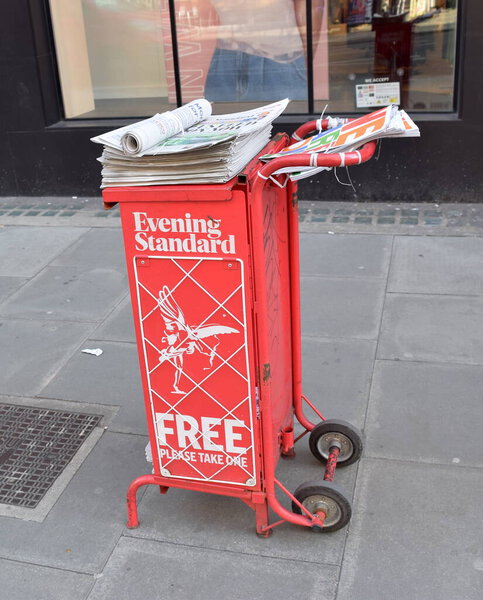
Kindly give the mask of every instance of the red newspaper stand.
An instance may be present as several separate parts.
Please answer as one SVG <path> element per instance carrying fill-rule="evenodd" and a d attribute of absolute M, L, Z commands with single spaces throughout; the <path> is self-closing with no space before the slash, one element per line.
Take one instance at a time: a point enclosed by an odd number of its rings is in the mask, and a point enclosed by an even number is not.
<path fill-rule="evenodd" d="M 282 176 L 270 177 L 274 171 L 286 165 L 335 166 L 358 164 L 372 157 L 377 143 L 371 141 L 359 151 L 336 154 L 303 154 L 275 159 L 265 164 L 253 159 L 242 174 L 223 184 L 109 188 L 102 192 L 106 207 L 120 203 L 122 223 L 154 473 L 136 478 L 127 490 L 128 527 L 138 527 L 136 492 L 141 485 L 156 484 L 163 494 L 173 487 L 238 497 L 256 512 L 256 532 L 267 537 L 274 527 L 286 521 L 321 531 L 333 531 L 347 524 L 351 514 L 350 500 L 333 482 L 336 465 L 349 465 L 358 459 L 363 448 L 359 431 L 344 421 L 326 420 L 302 394 L 299 271 L 298 217 L 296 186 Z M 310 447 L 314 455 L 326 464 L 323 478 L 301 484 L 293 494 L 275 477 L 278 457 L 294 455 L 294 415 L 306 431 L 297 439 L 310 432 Z M 290 142 L 286 135 L 277 135 L 262 152 L 275 153 Z M 301 407 L 306 401 L 321 419 L 317 426 L 307 419 Z M 317 128 L 315 120 L 299 128 L 292 141 Z M 292 513 L 276 497 L 276 487 L 292 500 Z M 272 509 L 281 519 L 270 524 L 268 509 Z"/>

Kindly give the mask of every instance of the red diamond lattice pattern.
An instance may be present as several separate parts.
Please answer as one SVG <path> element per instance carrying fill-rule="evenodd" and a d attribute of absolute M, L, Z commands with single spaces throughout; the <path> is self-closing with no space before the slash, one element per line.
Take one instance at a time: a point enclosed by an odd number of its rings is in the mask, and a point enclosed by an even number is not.
<path fill-rule="evenodd" d="M 215 482 L 250 485 L 255 485 L 255 468 L 252 411 L 244 297 L 243 262 L 236 260 L 153 257 L 136 262 L 139 315 L 143 340 L 144 359 L 159 453 L 159 467 L 162 475 Z"/>

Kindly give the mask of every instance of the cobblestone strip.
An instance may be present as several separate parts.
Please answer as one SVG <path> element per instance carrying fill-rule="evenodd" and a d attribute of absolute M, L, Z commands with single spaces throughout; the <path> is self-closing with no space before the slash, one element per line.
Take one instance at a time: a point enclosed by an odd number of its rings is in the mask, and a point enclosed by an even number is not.
<path fill-rule="evenodd" d="M 483 205 L 475 204 L 399 204 L 318 202 L 301 201 L 299 207 L 301 231 L 345 232 L 388 233 L 428 235 L 483 235 Z"/>
<path fill-rule="evenodd" d="M 483 204 L 397 204 L 300 201 L 299 208 L 301 232 L 340 233 L 377 233 L 411 235 L 483 235 Z M 104 211 L 101 198 L 60 198 L 48 197 L 43 198 L 0 198 L 0 225 L 46 225 L 50 226 L 63 225 L 106 227 L 120 226 L 119 206 Z"/>

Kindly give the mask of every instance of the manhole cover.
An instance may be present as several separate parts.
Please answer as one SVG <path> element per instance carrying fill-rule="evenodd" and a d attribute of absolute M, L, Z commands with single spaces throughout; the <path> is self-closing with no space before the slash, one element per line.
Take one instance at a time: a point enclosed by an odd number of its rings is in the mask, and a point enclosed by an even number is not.
<path fill-rule="evenodd" d="M 29 508 L 35 508 L 58 477 L 99 422 L 102 416 L 0 403 L 0 503 Z"/>

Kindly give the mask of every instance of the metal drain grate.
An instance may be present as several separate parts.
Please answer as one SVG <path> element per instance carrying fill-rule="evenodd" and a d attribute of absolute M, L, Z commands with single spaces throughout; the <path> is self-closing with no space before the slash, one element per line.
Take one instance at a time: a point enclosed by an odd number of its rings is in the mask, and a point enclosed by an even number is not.
<path fill-rule="evenodd" d="M 29 508 L 35 508 L 58 477 L 99 422 L 102 416 L 0 403 L 0 503 Z"/>

